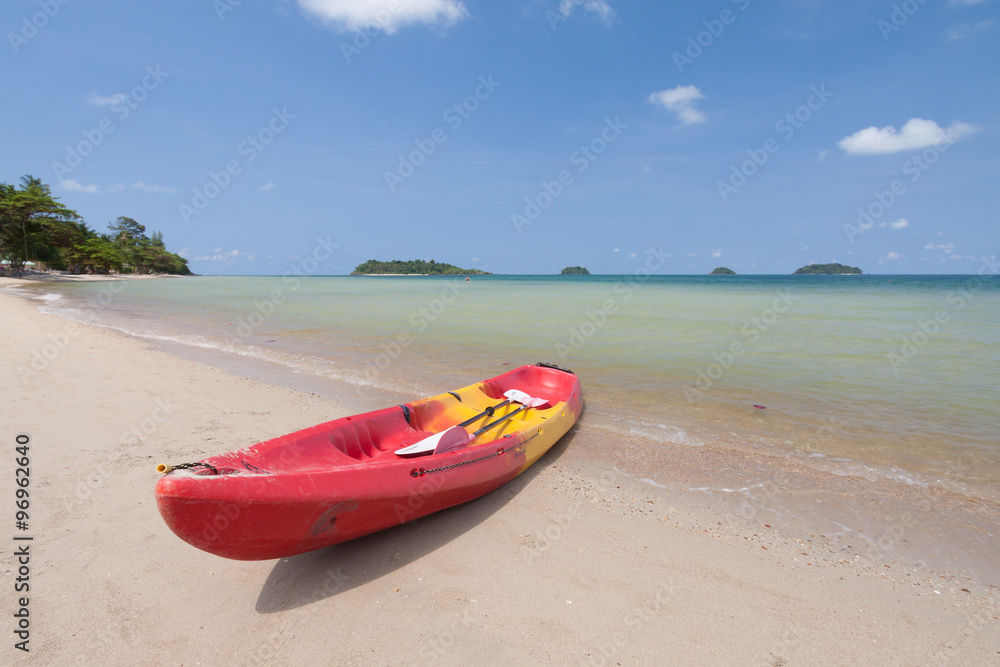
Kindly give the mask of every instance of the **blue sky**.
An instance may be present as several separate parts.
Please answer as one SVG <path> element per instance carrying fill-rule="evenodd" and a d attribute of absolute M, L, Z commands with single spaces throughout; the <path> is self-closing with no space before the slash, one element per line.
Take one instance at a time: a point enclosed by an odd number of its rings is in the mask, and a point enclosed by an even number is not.
<path fill-rule="evenodd" d="M 39 177 L 98 231 L 122 214 L 163 232 L 169 249 L 182 251 L 198 274 L 283 274 L 307 257 L 320 257 L 318 273 L 343 274 L 366 259 L 425 258 L 502 273 L 551 273 L 578 263 L 597 273 L 630 273 L 644 263 L 650 246 L 672 254 L 664 273 L 705 273 L 722 264 L 742 273 L 788 273 L 807 263 L 840 261 L 873 273 L 973 273 L 998 249 L 1000 62 L 1000 1 L 723 0 L 660 3 L 617 0 L 357 0 L 230 0 L 145 4 L 73 0 L 10 0 L 0 10 L 4 38 L 0 121 L 0 181 L 15 182 L 25 173 Z"/>

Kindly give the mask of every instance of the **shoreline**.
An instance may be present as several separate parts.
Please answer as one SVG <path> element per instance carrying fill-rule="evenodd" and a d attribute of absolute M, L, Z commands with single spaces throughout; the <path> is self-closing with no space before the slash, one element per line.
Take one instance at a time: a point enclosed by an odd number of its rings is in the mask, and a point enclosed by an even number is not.
<path fill-rule="evenodd" d="M 35 273 L 26 276 L 16 277 L 0 275 L 0 288 L 11 285 L 62 282 L 68 283 L 91 282 L 99 282 L 179 278 L 189 277 L 176 274 L 78 274 L 56 273 Z"/>
<path fill-rule="evenodd" d="M 50 562 L 37 598 L 38 640 L 51 661 L 75 656 L 71 633 L 104 626 L 108 642 L 87 642 L 83 656 L 159 662 L 181 649 L 194 660 L 234 654 L 252 658 L 235 638 L 209 648 L 182 631 L 201 625 L 218 638 L 247 627 L 283 659 L 372 657 L 389 662 L 413 660 L 412 647 L 450 664 L 488 654 L 493 659 L 651 662 L 670 650 L 699 662 L 777 658 L 810 664 L 824 645 L 845 661 L 922 662 L 939 652 L 966 664 L 996 659 L 997 644 L 996 507 L 957 495 L 827 474 L 769 455 L 660 444 L 650 449 L 581 421 L 547 456 L 521 477 L 485 498 L 362 540 L 278 562 L 240 563 L 203 554 L 170 534 L 153 507 L 154 464 L 165 458 L 195 460 L 363 409 L 387 405 L 392 392 L 345 389 L 319 379 L 312 394 L 240 373 L 233 375 L 143 339 L 41 313 L 27 300 L 0 294 L 5 367 L 14 369 L 6 428 L 31 435 L 38 487 L 38 539 Z M 357 622 L 377 624 L 390 609 L 405 624 L 393 628 L 402 645 L 378 646 L 378 638 L 355 633 L 344 647 L 321 644 L 330 631 L 324 619 L 356 606 Z M 38 377 L 22 383 L 15 368 L 72 325 L 74 331 Z M 654 610 L 622 648 L 614 639 L 635 609 L 653 609 L 652 593 L 661 587 L 670 603 Z M 551 621 L 546 643 L 515 644 L 525 621 L 542 612 Z M 439 652 L 428 642 L 465 614 L 472 620 L 447 651 Z M 191 603 L 204 589 L 231 601 L 208 617 L 196 617 Z M 58 601 L 53 591 L 70 589 L 81 576 L 96 585 L 94 596 Z M 815 529 L 847 517 L 860 527 L 863 516 L 872 524 L 841 536 Z M 699 636 L 707 624 L 718 624 L 716 644 L 706 646 Z M 136 647 L 125 640 L 138 631 L 153 640 Z M 163 591 L 148 585 L 153 578 L 178 582 Z M 70 528 L 81 519 L 95 534 Z"/>

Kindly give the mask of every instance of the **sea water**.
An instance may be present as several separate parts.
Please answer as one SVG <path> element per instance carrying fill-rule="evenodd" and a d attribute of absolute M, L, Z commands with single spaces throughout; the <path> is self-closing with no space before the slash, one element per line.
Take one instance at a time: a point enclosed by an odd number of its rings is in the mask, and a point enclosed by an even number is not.
<path fill-rule="evenodd" d="M 526 363 L 555 362 L 578 373 L 584 388 L 587 426 L 628 437 L 681 446 L 711 445 L 775 452 L 835 473 L 942 487 L 980 497 L 1000 499 L 1000 279 L 987 268 L 972 276 L 653 276 L 642 272 L 624 276 L 347 277 L 197 277 L 157 280 L 47 284 L 22 288 L 45 310 L 138 335 L 245 360 L 260 360 L 305 377 L 343 381 L 360 393 L 382 388 L 418 397 L 470 384 Z"/>

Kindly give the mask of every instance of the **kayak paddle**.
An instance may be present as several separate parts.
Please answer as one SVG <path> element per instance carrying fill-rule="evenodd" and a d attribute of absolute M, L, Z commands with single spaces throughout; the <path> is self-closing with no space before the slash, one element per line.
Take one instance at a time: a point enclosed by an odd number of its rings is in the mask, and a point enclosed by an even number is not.
<path fill-rule="evenodd" d="M 524 404 L 528 401 L 533 400 L 531 396 L 522 391 L 515 389 L 511 389 L 504 393 L 506 399 L 494 406 L 488 407 L 483 411 L 458 425 L 464 428 L 468 426 L 484 416 L 492 417 L 495 411 L 508 404 L 512 401 Z"/>
<path fill-rule="evenodd" d="M 543 405 L 549 402 L 544 399 L 534 398 L 519 390 L 513 389 L 505 392 L 506 400 L 499 404 L 488 409 L 458 425 L 449 428 L 441 432 L 423 439 L 414 444 L 397 450 L 394 454 L 404 457 L 413 456 L 429 453 L 439 454 L 459 449 L 471 443 L 476 437 L 525 410 Z M 511 402 L 522 403 L 521 407 L 493 422 L 484 426 L 472 434 L 468 433 L 464 427 L 479 419 L 485 415 L 492 416 L 495 410 Z"/>

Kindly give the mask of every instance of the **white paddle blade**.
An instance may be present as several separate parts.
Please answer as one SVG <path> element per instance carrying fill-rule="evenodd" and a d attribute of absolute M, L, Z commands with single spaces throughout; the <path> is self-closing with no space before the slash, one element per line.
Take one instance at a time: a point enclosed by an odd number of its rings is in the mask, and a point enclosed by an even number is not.
<path fill-rule="evenodd" d="M 516 389 L 512 389 L 505 392 L 504 396 L 510 400 L 521 404 L 529 408 L 534 408 L 539 407 L 548 403 L 547 399 L 536 398 L 529 395 L 522 391 Z"/>
<path fill-rule="evenodd" d="M 426 438 L 416 443 L 395 451 L 396 456 L 409 457 L 432 453 L 436 454 L 448 452 L 463 448 L 472 440 L 472 436 L 460 426 L 454 426 L 446 430 Z"/>
<path fill-rule="evenodd" d="M 510 400 L 530 407 L 537 407 L 537 406 L 545 403 L 546 401 L 534 398 L 522 391 L 516 389 L 512 389 L 505 392 L 504 396 Z"/>

